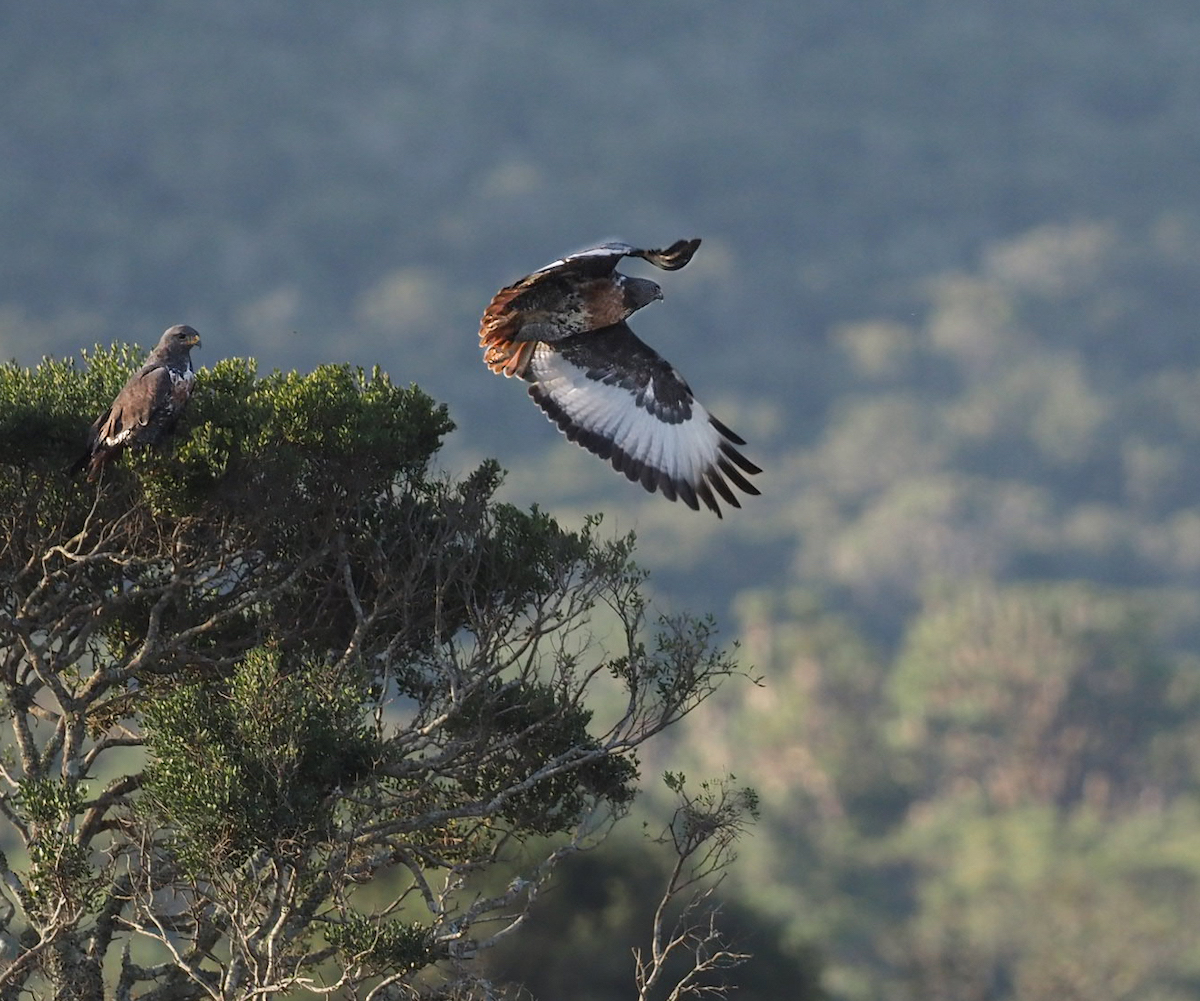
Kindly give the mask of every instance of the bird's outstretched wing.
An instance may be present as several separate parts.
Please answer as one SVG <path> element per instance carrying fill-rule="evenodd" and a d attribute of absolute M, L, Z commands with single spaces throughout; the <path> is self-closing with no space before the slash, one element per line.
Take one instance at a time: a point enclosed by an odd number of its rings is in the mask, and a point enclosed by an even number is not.
<path fill-rule="evenodd" d="M 760 491 L 745 477 L 762 471 L 736 449 L 745 442 L 708 413 L 696 399 L 682 375 L 622 323 L 597 331 L 573 336 L 553 344 L 537 344 L 532 351 L 524 377 L 531 382 L 529 394 L 568 438 L 611 463 L 613 467 L 644 487 L 698 510 L 700 502 L 720 516 L 718 497 L 735 508 L 741 506 L 730 484 L 747 494 L 757 495 Z"/>

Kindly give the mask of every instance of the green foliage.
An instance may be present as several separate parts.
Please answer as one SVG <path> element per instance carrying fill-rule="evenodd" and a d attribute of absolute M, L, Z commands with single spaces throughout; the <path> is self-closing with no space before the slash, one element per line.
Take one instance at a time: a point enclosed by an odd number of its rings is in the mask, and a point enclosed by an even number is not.
<path fill-rule="evenodd" d="M 143 486 L 163 510 L 186 510 L 237 484 L 242 495 L 265 490 L 264 503 L 284 503 L 277 484 L 293 484 L 289 500 L 307 500 L 339 481 L 346 493 L 384 487 L 399 475 L 420 470 L 453 426 L 445 411 L 417 388 L 397 388 L 378 367 L 370 375 L 346 365 L 325 365 L 308 374 L 276 372 L 257 379 L 253 361 L 227 357 L 201 373 L 175 442 L 165 448 L 135 452 L 132 461 L 140 471 L 156 470 Z M 134 345 L 115 345 L 82 355 L 88 366 L 80 372 L 73 359 L 45 359 L 32 370 L 8 361 L 0 367 L 0 429 L 7 446 L 0 460 L 18 470 L 64 467 L 82 452 L 87 426 L 104 411 L 128 376 L 143 362 L 146 353 Z"/>
<path fill-rule="evenodd" d="M 1154 742 L 1163 732 L 1179 726 L 1192 706 L 1172 703 L 1172 682 L 1179 669 L 1157 648 L 1143 606 L 1127 597 L 1076 585 L 1014 586 L 1002 589 L 979 583 L 935 598 L 913 628 L 892 675 L 898 743 L 922 757 L 921 770 L 927 781 L 948 787 L 965 778 L 976 781 L 1007 806 L 1024 801 L 1076 803 L 1089 787 L 1106 798 L 1137 798 L 1147 782 L 1172 786 L 1169 763 L 1156 761 Z"/>
<path fill-rule="evenodd" d="M 59 435 L 19 439 L 21 448 L 1 454 L 0 500 L 7 512 L 8 545 L 0 574 L 19 572 L 49 528 L 70 536 L 91 520 L 125 532 L 123 558 L 97 563 L 89 570 L 93 589 L 122 588 L 131 596 L 102 626 L 106 641 L 117 652 L 130 649 L 143 633 L 154 599 L 137 597 L 139 586 L 161 581 L 163 528 L 186 553 L 203 553 L 220 533 L 231 548 L 253 535 L 258 560 L 279 565 L 328 538 L 347 517 L 359 519 L 366 529 L 345 543 L 356 555 L 403 546 L 414 552 L 453 531 L 442 509 L 453 490 L 424 478 L 431 458 L 452 425 L 444 411 L 417 388 L 399 389 L 378 369 L 369 376 L 346 366 L 325 366 L 307 375 L 274 373 L 259 380 L 251 363 L 229 358 L 200 373 L 195 394 L 175 437 L 160 448 L 131 452 L 108 468 L 99 490 L 81 482 L 71 488 L 61 473 L 82 448 L 87 421 L 105 407 L 142 355 L 136 348 L 96 349 L 86 370 L 48 359 L 34 369 L 0 366 L 0 417 L 15 434 L 29 414 L 42 414 L 62 430 Z M 330 606 L 326 592 L 337 561 L 336 552 L 306 575 L 312 593 L 294 588 L 212 633 L 211 644 L 253 646 L 272 633 L 291 633 L 290 645 L 329 649 L 353 625 Z M 230 588 L 254 570 L 243 561 L 211 575 L 208 587 L 194 590 L 168 611 L 170 628 L 199 621 L 225 602 Z M 494 467 L 488 466 L 461 488 L 462 502 L 480 512 L 499 481 Z M 493 567 L 508 561 L 524 527 L 540 522 L 538 516 L 511 513 Z M 411 635 L 429 635 L 416 603 L 403 611 Z M 461 620 L 463 594 L 453 609 L 446 609 L 446 630 Z M 277 625 L 291 616 L 307 623 L 307 635 Z M 408 498 L 399 506 L 389 499 L 393 488 Z M 540 538 L 555 534 L 541 517 Z M 145 531 L 157 519 L 156 532 Z"/>
<path fill-rule="evenodd" d="M 32 906 L 47 917 L 62 900 L 81 911 L 90 905 L 103 886 L 85 848 L 72 837 L 73 819 L 81 810 L 87 792 L 81 785 L 51 778 L 25 780 L 20 786 L 17 803 L 32 824 L 32 835 L 27 846 L 29 857 L 29 879 L 27 887 Z"/>
<path fill-rule="evenodd" d="M 97 345 L 91 353 L 81 353 L 86 366 L 81 372 L 73 359 L 45 358 L 33 369 L 19 366 L 14 360 L 0 364 L 0 441 L 5 442 L 0 461 L 14 470 L 64 468 L 83 452 L 87 428 L 108 406 L 130 373 L 141 364 L 144 354 L 135 346 L 117 344 L 108 349 Z"/>
<path fill-rule="evenodd" d="M 435 957 L 428 928 L 417 923 L 392 920 L 383 922 L 360 915 L 351 915 L 342 922 L 329 926 L 325 934 L 330 943 L 348 960 L 364 964 L 375 972 L 403 975 L 422 968 L 432 962 Z"/>
<path fill-rule="evenodd" d="M 713 759 L 739 761 L 738 774 L 754 775 L 765 819 L 734 877 L 751 904 L 783 921 L 794 946 L 825 943 L 825 988 L 838 998 L 867 1000 L 897 992 L 942 1001 L 969 997 L 1053 1001 L 1063 997 L 1180 999 L 1193 995 L 1200 959 L 1191 930 L 1200 908 L 1196 830 L 1200 830 L 1196 658 L 1170 646 L 1171 596 L 1072 583 L 1006 584 L 977 579 L 927 588 L 923 606 L 893 655 L 866 643 L 845 616 L 829 613 L 809 594 L 756 594 L 743 600 L 745 646 L 767 680 L 763 690 L 735 691 L 699 710 L 706 740 L 688 770 Z"/>
<path fill-rule="evenodd" d="M 531 832 L 544 835 L 569 831 L 579 823 L 592 797 L 599 796 L 617 808 L 627 805 L 636 794 L 637 765 L 632 760 L 597 754 L 600 745 L 587 729 L 593 713 L 544 684 L 517 686 L 498 682 L 472 692 L 447 729 L 455 739 L 467 739 L 476 744 L 480 763 L 462 782 L 467 795 L 487 799 L 504 789 L 525 785 L 530 775 L 549 762 L 562 761 L 565 765 L 578 758 L 592 756 L 595 760 L 532 783 L 512 797 L 501 809 L 501 816 Z"/>
<path fill-rule="evenodd" d="M 86 790 L 77 784 L 66 782 L 60 779 L 43 778 L 28 780 L 22 784 L 19 795 L 21 805 L 32 822 L 41 826 L 64 825 L 78 812 L 85 798 Z"/>
<path fill-rule="evenodd" d="M 161 515 L 183 526 L 196 519 L 190 542 L 201 546 L 205 526 L 223 526 L 233 533 L 253 515 L 255 535 L 266 558 L 283 558 L 363 504 L 370 505 L 394 485 L 422 483 L 430 459 L 452 427 L 445 410 L 416 388 L 399 389 L 378 369 L 369 376 L 345 366 L 325 366 L 307 375 L 276 373 L 258 380 L 252 363 L 229 358 L 200 373 L 195 394 L 175 436 L 161 447 L 129 452 L 105 471 L 105 482 L 98 491 L 81 482 L 71 490 L 61 474 L 83 450 L 87 425 L 105 409 L 143 356 L 139 348 L 97 348 L 82 372 L 72 362 L 47 359 L 31 370 L 12 364 L 0 365 L 0 431 L 7 446 L 0 453 L 0 507 L 9 513 L 7 567 L 21 567 L 41 534 L 52 525 L 70 536 L 90 518 L 109 524 Z M 114 587 L 130 570 L 114 564 L 107 568 Z M 134 634 L 144 610 L 129 609 Z M 113 624 L 111 640 L 121 643 L 121 625 Z"/>
<path fill-rule="evenodd" d="M 276 372 L 256 379 L 253 363 L 240 359 L 222 359 L 209 371 L 202 372 L 188 412 L 193 431 L 178 451 L 178 461 L 159 480 L 159 504 L 185 506 L 217 493 L 223 500 L 286 507 L 297 513 L 334 489 L 348 496 L 383 489 L 399 476 L 420 471 L 452 427 L 444 406 L 438 406 L 417 388 L 400 389 L 377 367 L 369 376 L 348 366 L 324 365 L 306 375 Z"/>
<path fill-rule="evenodd" d="M 257 850 L 298 857 L 329 837 L 335 802 L 333 791 L 350 786 L 368 770 L 378 749 L 365 722 L 366 708 L 360 679 L 327 665 L 309 664 L 285 673 L 278 652 L 249 650 L 228 680 L 189 684 L 148 703 L 145 708 L 146 746 L 153 759 L 146 773 L 147 809 L 171 830 L 179 856 L 200 872 L 238 865 Z"/>
<path fill-rule="evenodd" d="M 1190 930 L 1200 915 L 1200 858 L 1193 835 L 1198 817 L 1194 801 L 1151 815 L 1107 818 L 1085 809 L 1064 817 L 1045 807 L 1027 807 L 995 815 L 959 798 L 940 801 L 904 838 L 905 853 L 923 873 L 910 926 L 914 978 L 934 998 L 970 997 L 1000 982 L 1012 985 L 1002 996 L 1025 998 L 1186 998 L 1200 972 L 1200 954 Z"/>

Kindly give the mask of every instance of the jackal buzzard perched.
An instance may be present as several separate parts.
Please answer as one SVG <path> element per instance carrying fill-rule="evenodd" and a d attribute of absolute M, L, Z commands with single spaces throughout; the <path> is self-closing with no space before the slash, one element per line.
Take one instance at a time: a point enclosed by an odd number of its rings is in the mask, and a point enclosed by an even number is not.
<path fill-rule="evenodd" d="M 172 431 L 191 394 L 195 376 L 190 357 L 190 348 L 200 346 L 200 336 L 191 326 L 177 325 L 167 329 L 141 368 L 129 378 L 111 405 L 93 424 L 89 430 L 86 451 L 72 468 L 76 473 L 87 466 L 89 482 L 96 480 L 105 464 L 117 456 L 127 445 L 157 445 Z"/>
<path fill-rule="evenodd" d="M 760 493 L 744 476 L 762 471 L 734 448 L 746 442 L 705 411 L 680 373 L 634 334 L 625 321 L 634 312 L 663 295 L 654 281 L 622 275 L 614 269 L 622 257 L 637 257 L 670 272 L 688 264 L 701 240 L 679 240 L 664 250 L 648 250 L 611 242 L 557 260 L 498 292 L 483 315 L 480 332 L 485 362 L 494 372 L 529 381 L 529 395 L 569 439 L 604 459 L 629 479 L 698 510 L 700 501 L 721 517 L 716 495 L 734 507 L 741 506 L 729 483 L 754 496 Z"/>

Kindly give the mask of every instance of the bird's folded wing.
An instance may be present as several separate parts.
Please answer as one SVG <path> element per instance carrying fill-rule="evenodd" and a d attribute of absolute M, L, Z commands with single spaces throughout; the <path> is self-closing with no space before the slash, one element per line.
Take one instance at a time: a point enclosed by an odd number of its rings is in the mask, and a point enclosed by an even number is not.
<path fill-rule="evenodd" d="M 169 371 L 165 367 L 158 366 L 143 369 L 128 381 L 115 399 L 105 423 L 99 430 L 99 442 L 107 448 L 125 443 L 131 438 L 135 441 L 139 439 L 141 431 L 149 425 L 159 412 L 170 404 L 172 381 Z"/>

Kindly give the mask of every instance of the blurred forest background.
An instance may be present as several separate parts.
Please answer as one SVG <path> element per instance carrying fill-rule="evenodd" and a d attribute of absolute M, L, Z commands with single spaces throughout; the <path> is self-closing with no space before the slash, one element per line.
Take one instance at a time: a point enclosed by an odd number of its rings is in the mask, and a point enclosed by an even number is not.
<path fill-rule="evenodd" d="M 640 556 L 664 605 L 716 612 L 764 683 L 729 687 L 643 773 L 733 774 L 763 794 L 763 816 L 725 889 L 729 917 L 759 959 L 741 972 L 742 998 L 1168 1000 L 1200 997 L 1200 283 L 1200 12 L 1186 0 L 1060 2 L 969 0 L 743 0 L 573 6 L 544 0 L 361 0 L 355 3 L 0 2 L 0 356 L 28 363 L 118 339 L 151 345 L 167 325 L 187 321 L 204 335 L 198 363 L 253 354 L 265 370 L 339 361 L 381 366 L 448 403 L 459 427 L 444 458 L 452 472 L 491 454 L 510 470 L 508 499 L 542 505 L 569 523 L 600 509 L 611 531 L 638 530 Z M 514 383 L 489 375 L 478 358 L 477 319 L 495 289 L 563 253 L 608 237 L 656 247 L 692 235 L 705 242 L 688 269 L 662 279 L 666 301 L 640 313 L 634 328 L 677 365 L 713 412 L 748 439 L 764 494 L 720 521 L 641 493 L 558 435 Z M 628 996 L 634 938 L 654 860 L 634 835 L 571 868 L 539 922 L 496 965 L 546 996 L 601 1001 Z"/>

